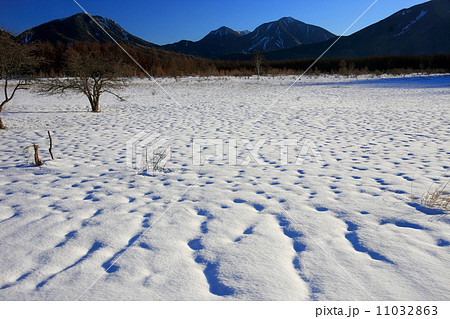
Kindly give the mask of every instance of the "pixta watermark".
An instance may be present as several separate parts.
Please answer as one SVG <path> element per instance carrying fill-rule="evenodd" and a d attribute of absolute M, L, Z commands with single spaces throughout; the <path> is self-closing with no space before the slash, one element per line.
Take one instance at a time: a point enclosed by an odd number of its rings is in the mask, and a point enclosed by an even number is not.
<path fill-rule="evenodd" d="M 187 162 L 193 166 L 217 165 L 244 166 L 252 165 L 265 166 L 269 165 L 292 166 L 300 166 L 307 162 L 312 162 L 321 166 L 326 165 L 314 140 L 289 138 L 279 139 L 265 139 L 231 138 L 227 139 L 213 138 L 198 138 L 192 137 L 190 144 L 184 146 L 190 148 L 191 152 L 178 152 L 184 154 L 191 154 L 188 159 L 184 158 L 182 162 Z M 166 166 L 171 160 L 173 156 L 172 151 L 173 139 L 156 132 L 142 131 L 127 141 L 127 153 L 126 162 L 128 167 L 139 172 L 151 171 L 166 171 Z"/>

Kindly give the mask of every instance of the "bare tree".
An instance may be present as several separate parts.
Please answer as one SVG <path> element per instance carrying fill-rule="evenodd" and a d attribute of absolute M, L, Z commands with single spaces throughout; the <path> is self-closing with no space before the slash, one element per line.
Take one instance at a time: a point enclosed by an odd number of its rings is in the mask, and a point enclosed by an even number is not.
<path fill-rule="evenodd" d="M 5 105 L 14 98 L 16 92 L 21 89 L 26 89 L 31 82 L 30 77 L 34 70 L 34 68 L 38 62 L 36 58 L 32 54 L 32 47 L 28 45 L 22 45 L 14 41 L 14 39 L 7 32 L 0 32 L 0 77 L 1 85 L 3 85 L 3 97 L 0 101 L 0 115 Z M 0 116 L 0 129 L 5 129 L 5 127 Z"/>
<path fill-rule="evenodd" d="M 69 48 L 66 54 L 66 71 L 69 77 L 65 78 L 50 79 L 45 82 L 41 92 L 49 94 L 63 94 L 69 91 L 81 93 L 88 97 L 92 112 L 100 112 L 100 96 L 104 93 L 108 93 L 123 101 L 122 97 L 115 92 L 126 85 L 127 81 L 124 76 L 129 74 L 129 68 L 123 63 L 121 58 L 117 51 L 111 49 L 111 46 L 101 46 L 94 44 L 84 44 L 76 48 Z"/>
<path fill-rule="evenodd" d="M 264 60 L 264 55 L 259 52 L 256 52 L 254 55 L 254 60 L 257 71 L 258 77 L 260 76 L 261 71 L 261 67 L 262 63 Z"/>

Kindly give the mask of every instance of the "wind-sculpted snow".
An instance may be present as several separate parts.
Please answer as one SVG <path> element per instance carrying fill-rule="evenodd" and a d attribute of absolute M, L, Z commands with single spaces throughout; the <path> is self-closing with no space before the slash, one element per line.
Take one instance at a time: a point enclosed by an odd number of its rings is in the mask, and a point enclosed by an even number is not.
<path fill-rule="evenodd" d="M 20 91 L 14 101 L 3 109 L 2 118 L 8 128 L 0 134 L 0 300 L 372 300 L 448 300 L 450 296 L 450 217 L 440 209 L 425 206 L 419 199 L 434 184 L 450 179 L 450 121 L 448 107 L 450 101 L 449 76 L 414 76 L 407 77 L 371 77 L 307 76 L 282 95 L 296 78 L 291 76 L 236 78 L 231 77 L 158 79 L 161 84 L 180 104 L 181 108 L 148 80 L 135 79 L 123 93 L 127 101 L 118 101 L 106 96 L 101 101 L 102 113 L 94 114 L 86 111 L 87 102 L 80 96 L 51 97 L 39 96 L 33 91 Z M 130 170 L 126 142 L 141 131 L 156 132 L 170 142 L 170 159 L 163 170 Z M 35 168 L 24 153 L 24 147 L 38 143 L 45 165 Z M 49 160 L 47 130 L 52 132 L 56 161 Z M 204 165 L 194 165 L 194 152 L 200 150 Z M 258 162 L 250 154 L 251 147 L 259 153 Z M 217 140 L 222 147 L 223 154 L 216 155 Z M 284 154 L 280 142 L 287 142 Z"/>

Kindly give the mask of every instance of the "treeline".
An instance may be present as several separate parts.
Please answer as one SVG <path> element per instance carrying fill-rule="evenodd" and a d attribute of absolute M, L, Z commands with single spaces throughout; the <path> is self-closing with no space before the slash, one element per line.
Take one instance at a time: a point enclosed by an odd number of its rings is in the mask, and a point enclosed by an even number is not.
<path fill-rule="evenodd" d="M 408 55 L 386 56 L 378 56 L 355 58 L 322 58 L 312 67 L 309 73 L 318 74 L 342 74 L 347 75 L 372 74 L 380 74 L 384 73 L 393 74 L 399 74 L 420 72 L 433 73 L 450 73 L 450 54 L 439 54 L 437 55 L 430 55 L 412 56 Z M 275 74 L 300 74 L 305 71 L 314 63 L 315 59 L 297 59 L 295 60 L 273 61 L 263 61 L 262 66 L 262 73 L 270 75 Z M 246 75 L 255 74 L 255 60 L 248 60 L 246 61 L 215 61 L 215 66 L 220 74 L 229 75 Z"/>
<path fill-rule="evenodd" d="M 257 68 L 255 59 L 233 61 L 211 60 L 150 48 L 145 48 L 123 45 L 124 49 L 151 75 L 157 77 L 198 76 L 248 76 L 256 74 Z M 379 56 L 355 58 L 323 58 L 318 61 L 309 72 L 315 74 L 343 74 L 348 75 L 389 73 L 390 74 L 399 74 L 419 72 L 436 73 L 450 73 L 450 54 L 411 56 L 404 55 L 390 56 Z M 115 44 L 76 43 L 72 45 L 42 43 L 35 46 L 35 54 L 40 62 L 36 73 L 41 77 L 61 77 L 74 75 L 67 69 L 69 51 L 84 52 L 88 50 L 100 50 L 116 56 L 122 57 L 124 63 L 129 66 L 123 70 L 123 76 L 137 76 L 144 77 L 145 73 Z M 302 74 L 316 59 L 298 59 L 296 60 L 273 61 L 266 60 L 260 61 L 260 70 L 262 75 L 291 74 Z"/>
<path fill-rule="evenodd" d="M 60 43 L 56 45 L 49 43 L 42 43 L 35 45 L 34 53 L 37 58 L 40 62 L 37 74 L 41 77 L 60 77 L 73 76 L 71 68 L 66 67 L 70 64 L 69 60 L 73 52 L 77 52 L 81 54 L 85 52 L 94 51 L 103 52 L 103 55 L 116 57 L 111 62 L 116 62 L 116 58 L 120 57 L 122 61 L 127 67 L 124 67 L 120 75 L 123 76 L 137 76 L 142 77 L 146 76 L 145 72 L 124 53 L 120 47 L 115 44 L 76 43 L 72 45 L 67 45 Z M 218 74 L 214 62 L 209 60 L 150 48 L 140 48 L 127 45 L 122 45 L 123 49 L 127 51 L 142 67 L 146 71 L 151 75 L 157 77 L 167 77 L 198 75 L 204 76 Z"/>

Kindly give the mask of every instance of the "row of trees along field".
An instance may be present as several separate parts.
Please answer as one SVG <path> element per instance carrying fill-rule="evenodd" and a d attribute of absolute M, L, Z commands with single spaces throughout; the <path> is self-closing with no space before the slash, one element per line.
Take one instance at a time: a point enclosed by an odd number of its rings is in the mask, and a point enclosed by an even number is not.
<path fill-rule="evenodd" d="M 316 59 L 299 59 L 279 61 L 266 60 L 263 53 L 248 54 L 248 60 L 211 60 L 169 52 L 152 48 L 143 48 L 123 45 L 124 49 L 151 75 L 157 77 L 234 75 L 239 76 L 245 76 L 257 74 L 294 74 L 303 73 Z M 406 55 L 388 56 L 378 56 L 354 58 L 323 58 L 316 63 L 311 71 L 315 73 L 357 74 L 380 73 L 388 73 L 393 74 L 418 72 L 439 73 L 450 73 L 450 54 L 433 55 L 411 56 Z M 108 54 L 111 58 L 115 56 L 122 58 L 123 64 L 130 66 L 122 70 L 123 76 L 137 76 L 144 77 L 145 73 L 128 58 L 116 44 L 107 44 L 77 43 L 71 45 L 43 43 L 36 46 L 35 54 L 43 61 L 39 66 L 38 75 L 44 77 L 71 76 L 71 70 L 68 60 L 73 56 L 73 52 L 100 51 Z"/>
<path fill-rule="evenodd" d="M 408 55 L 382 56 L 339 58 L 322 58 L 311 68 L 311 73 L 318 74 L 341 74 L 346 75 L 379 74 L 384 73 L 393 74 L 428 73 L 450 73 L 450 54 L 438 54 L 436 55 L 428 55 L 414 56 Z M 261 60 L 261 54 L 257 53 L 252 59 L 232 61 L 214 61 L 216 68 L 220 74 L 231 75 L 251 75 L 256 73 L 259 65 L 260 72 L 267 75 L 278 74 L 301 74 L 311 66 L 315 61 L 315 59 L 301 59 L 277 61 Z"/>
<path fill-rule="evenodd" d="M 281 61 L 266 61 L 262 53 L 248 55 L 248 60 L 233 61 L 211 60 L 148 48 L 142 48 L 125 45 L 123 47 L 134 60 L 125 54 L 120 47 L 114 44 L 76 43 L 71 45 L 43 43 L 35 44 L 18 44 L 13 37 L 4 32 L 0 32 L 0 80 L 3 87 L 3 97 L 0 101 L 0 130 L 5 128 L 1 118 L 1 110 L 15 95 L 17 91 L 25 88 L 38 81 L 41 92 L 51 94 L 62 94 L 68 91 L 74 91 L 85 95 L 89 101 L 93 112 L 100 112 L 100 96 L 104 93 L 112 94 L 119 98 L 118 90 L 124 86 L 129 78 L 138 76 L 143 77 L 148 74 L 157 77 L 237 75 L 238 76 L 288 74 L 301 74 L 313 63 L 315 59 L 305 59 Z M 450 72 L 450 55 L 436 55 L 432 56 L 397 56 L 354 58 L 323 58 L 317 62 L 311 72 L 315 74 L 326 73 L 352 74 L 385 73 L 435 72 L 446 73 Z"/>

